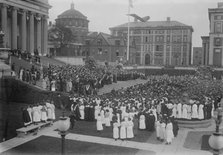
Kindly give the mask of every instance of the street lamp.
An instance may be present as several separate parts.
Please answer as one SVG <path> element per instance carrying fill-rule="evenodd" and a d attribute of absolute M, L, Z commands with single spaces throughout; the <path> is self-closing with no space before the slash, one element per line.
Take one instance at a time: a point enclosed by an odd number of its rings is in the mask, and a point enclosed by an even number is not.
<path fill-rule="evenodd" d="M 210 136 L 209 140 L 209 144 L 213 150 L 213 155 L 219 155 L 220 151 L 223 147 L 223 134 L 219 132 L 219 127 L 221 123 L 222 119 L 222 111 L 223 113 L 222 107 L 218 107 L 218 108 L 215 112 L 213 117 L 214 117 L 216 124 L 216 131 Z"/>
<path fill-rule="evenodd" d="M 68 118 L 69 117 L 64 117 L 64 113 L 62 117 L 61 116 L 58 122 L 57 123 L 57 129 L 59 130 L 59 134 L 61 135 L 62 148 L 61 149 L 61 155 L 65 155 L 65 137 L 67 133 L 67 129 L 68 130 L 70 126 L 70 122 Z"/>

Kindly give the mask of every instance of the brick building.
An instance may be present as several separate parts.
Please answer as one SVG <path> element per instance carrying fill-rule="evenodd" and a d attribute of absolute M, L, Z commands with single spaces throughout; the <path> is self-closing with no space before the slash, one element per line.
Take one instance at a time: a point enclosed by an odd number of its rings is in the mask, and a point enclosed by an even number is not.
<path fill-rule="evenodd" d="M 185 25 L 177 21 L 171 21 L 169 16 L 166 21 L 151 21 L 141 22 L 136 20 L 129 23 L 130 27 L 130 42 L 134 43 L 136 47 L 136 57 L 130 59 L 134 59 L 137 64 L 146 65 L 157 65 L 161 66 L 166 65 L 183 66 L 191 64 L 191 58 L 192 38 L 192 34 L 193 30 L 192 26 Z M 112 35 L 127 38 L 128 23 L 126 23 L 121 25 L 110 28 L 111 33 Z"/>

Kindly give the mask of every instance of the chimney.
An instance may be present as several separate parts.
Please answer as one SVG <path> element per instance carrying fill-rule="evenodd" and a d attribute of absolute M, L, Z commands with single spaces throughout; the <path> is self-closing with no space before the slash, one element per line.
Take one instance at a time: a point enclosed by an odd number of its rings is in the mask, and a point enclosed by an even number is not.
<path fill-rule="evenodd" d="M 171 19 L 170 17 L 167 17 L 167 18 L 168 23 Z"/>
<path fill-rule="evenodd" d="M 218 8 L 223 8 L 223 2 L 218 2 Z"/>

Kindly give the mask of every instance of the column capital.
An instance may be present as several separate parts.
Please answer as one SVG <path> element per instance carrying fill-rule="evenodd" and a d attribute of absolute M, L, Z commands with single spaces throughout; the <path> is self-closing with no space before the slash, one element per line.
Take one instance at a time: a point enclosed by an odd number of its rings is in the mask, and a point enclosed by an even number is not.
<path fill-rule="evenodd" d="M 1 4 L 0 5 L 1 8 L 6 8 L 4 7 L 8 8 L 10 6 L 8 5 L 3 3 Z"/>
<path fill-rule="evenodd" d="M 14 10 L 18 11 L 20 9 L 17 7 L 13 6 L 11 7 L 14 12 Z"/>

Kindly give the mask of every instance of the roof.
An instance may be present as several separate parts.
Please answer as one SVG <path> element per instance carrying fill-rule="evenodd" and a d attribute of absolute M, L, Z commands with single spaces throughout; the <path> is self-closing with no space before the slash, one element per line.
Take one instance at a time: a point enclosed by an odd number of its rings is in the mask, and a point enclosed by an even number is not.
<path fill-rule="evenodd" d="M 185 24 L 181 23 L 177 21 L 148 21 L 146 22 L 130 22 L 129 25 L 131 29 L 131 27 L 134 28 L 156 28 L 171 27 L 187 27 L 193 29 L 192 26 L 189 26 Z M 120 25 L 110 28 L 111 29 L 122 28 L 126 28 L 128 27 L 128 23 L 127 23 Z"/>
<path fill-rule="evenodd" d="M 58 18 L 74 18 L 83 19 L 87 20 L 87 17 L 80 12 L 78 10 L 74 9 L 74 5 L 72 2 L 71 7 L 70 9 L 63 12 L 62 14 L 58 15 Z"/>
<path fill-rule="evenodd" d="M 109 38 L 111 38 L 111 35 L 109 34 L 105 34 L 107 33 L 100 32 L 100 33 L 109 45 L 112 45 L 112 43 Z"/>

